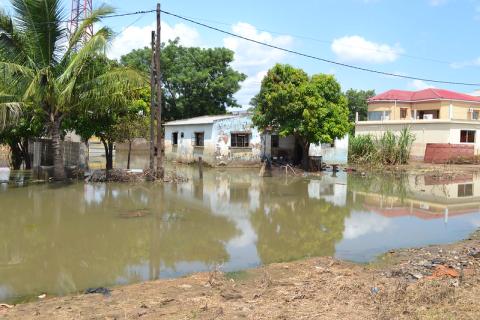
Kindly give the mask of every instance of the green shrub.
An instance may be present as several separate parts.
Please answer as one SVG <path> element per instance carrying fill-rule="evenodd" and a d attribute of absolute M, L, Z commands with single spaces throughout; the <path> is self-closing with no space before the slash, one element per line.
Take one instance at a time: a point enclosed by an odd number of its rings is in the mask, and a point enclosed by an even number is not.
<path fill-rule="evenodd" d="M 378 137 L 370 135 L 359 135 L 351 137 L 349 143 L 349 161 L 355 164 L 386 165 L 406 164 L 408 161 L 412 145 L 414 141 L 414 137 L 409 128 L 403 128 L 398 135 L 397 135 L 390 131 L 386 131 L 382 136 Z"/>

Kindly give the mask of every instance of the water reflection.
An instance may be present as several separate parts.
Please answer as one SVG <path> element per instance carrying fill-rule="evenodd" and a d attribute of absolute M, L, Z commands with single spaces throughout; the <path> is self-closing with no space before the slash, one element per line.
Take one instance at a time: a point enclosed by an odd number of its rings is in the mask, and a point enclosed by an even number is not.
<path fill-rule="evenodd" d="M 443 179 L 432 176 L 406 176 L 398 177 L 330 175 L 312 178 L 292 177 L 259 178 L 256 170 L 206 170 L 202 181 L 197 179 L 198 173 L 194 167 L 178 167 L 190 180 L 186 183 L 161 186 L 154 184 L 72 184 L 67 186 L 33 185 L 22 188 L 4 188 L 0 193 L 0 301 L 47 292 L 51 294 L 63 294 L 94 286 L 121 284 L 162 277 L 173 277 L 197 271 L 207 270 L 218 263 L 226 271 L 250 267 L 265 263 L 298 259 L 302 257 L 332 255 L 358 261 L 367 261 L 384 251 L 394 248 L 452 241 L 463 237 L 480 225 L 480 187 L 478 177 L 471 175 Z"/>

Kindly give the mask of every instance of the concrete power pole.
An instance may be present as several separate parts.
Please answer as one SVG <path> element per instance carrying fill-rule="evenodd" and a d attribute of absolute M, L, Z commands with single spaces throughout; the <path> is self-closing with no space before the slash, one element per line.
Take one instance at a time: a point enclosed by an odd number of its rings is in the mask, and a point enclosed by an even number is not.
<path fill-rule="evenodd" d="M 156 87 L 156 83 L 155 68 L 156 68 L 155 61 L 156 61 L 155 56 L 155 31 L 152 31 L 151 38 L 151 49 L 152 55 L 151 59 L 150 72 L 151 90 L 150 113 L 150 142 L 149 149 L 150 153 L 149 164 L 150 173 L 153 178 L 155 169 L 154 162 L 155 158 L 154 154 L 155 138 L 155 116 L 156 112 L 155 105 Z"/>
<path fill-rule="evenodd" d="M 163 180 L 164 176 L 163 155 L 163 142 L 162 119 L 162 98 L 161 75 L 160 57 L 161 49 L 161 25 L 160 16 L 161 10 L 160 3 L 158 3 L 156 12 L 157 28 L 155 48 L 156 82 L 157 88 L 156 92 L 157 96 L 157 156 L 157 164 L 156 177 Z"/>

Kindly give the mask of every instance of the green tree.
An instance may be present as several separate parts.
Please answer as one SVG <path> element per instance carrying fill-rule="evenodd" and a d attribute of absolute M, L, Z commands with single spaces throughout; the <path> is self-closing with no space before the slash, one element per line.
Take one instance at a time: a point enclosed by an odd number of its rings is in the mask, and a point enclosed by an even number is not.
<path fill-rule="evenodd" d="M 375 96 L 375 90 L 360 90 L 350 89 L 345 92 L 348 102 L 349 115 L 349 119 L 351 122 L 355 122 L 356 113 L 358 112 L 360 122 L 361 121 L 367 120 L 368 110 L 368 106 L 367 102 L 369 98 Z"/>
<path fill-rule="evenodd" d="M 309 77 L 303 70 L 287 65 L 277 64 L 269 71 L 263 80 L 259 94 L 251 102 L 255 106 L 253 120 L 256 126 L 263 129 L 270 128 L 278 132 L 282 136 L 294 135 L 298 144 L 302 150 L 301 162 L 304 169 L 309 169 L 308 155 L 310 144 L 315 143 L 332 143 L 334 139 L 344 137 L 349 131 L 351 125 L 348 120 L 348 112 L 347 101 L 341 90 L 339 84 L 332 75 L 318 74 Z"/>
<path fill-rule="evenodd" d="M 178 39 L 162 45 L 161 60 L 161 76 L 163 88 L 162 106 L 163 110 L 162 116 L 165 121 L 211 114 L 222 114 L 226 112 L 226 107 L 239 107 L 233 95 L 240 89 L 239 83 L 246 79 L 245 75 L 234 70 L 230 65 L 234 58 L 233 52 L 225 48 L 211 48 L 185 47 L 180 45 Z M 150 72 L 151 51 L 149 48 L 135 50 L 121 57 L 121 63 L 126 66 L 134 67 L 141 71 Z"/>
<path fill-rule="evenodd" d="M 25 164 L 25 169 L 31 169 L 31 160 L 29 152 L 28 153 L 30 139 L 42 135 L 44 131 L 44 118 L 42 117 L 42 113 L 30 106 L 26 106 L 23 111 L 19 114 L 18 118 L 15 122 L 10 122 L 0 130 L 0 145 L 5 144 L 9 146 L 11 153 L 11 164 L 14 170 L 19 170 L 23 162 Z"/>
<path fill-rule="evenodd" d="M 61 127 L 66 115 L 78 109 L 85 109 L 106 104 L 117 104 L 126 99 L 129 91 L 144 80 L 137 73 L 125 68 L 116 68 L 104 73 L 94 69 L 95 65 L 90 62 L 92 58 L 104 53 L 113 34 L 106 26 L 100 29 L 88 40 L 86 34 L 87 26 L 100 21 L 102 17 L 114 11 L 109 7 L 103 5 L 83 21 L 76 32 L 70 37 L 63 21 L 68 20 L 60 0 L 11 0 L 15 18 L 7 16 L 4 12 L 0 13 L 0 71 L 4 76 L 0 81 L 8 81 L 9 85 L 1 88 L 21 88 L 25 91 L 20 95 L 3 92 L 4 102 L 23 107 L 27 104 L 32 104 L 40 107 L 48 120 L 48 130 L 53 142 L 54 162 L 54 178 L 62 181 L 65 177 L 63 151 L 61 144 Z"/>
<path fill-rule="evenodd" d="M 98 137 L 104 146 L 106 158 L 106 170 L 113 169 L 113 151 L 115 143 L 124 141 L 125 133 L 118 128 L 121 123 L 132 121 L 136 121 L 135 117 L 140 117 L 140 114 L 148 114 L 147 104 L 138 99 L 145 97 L 146 82 L 143 82 L 143 87 L 133 88 L 126 94 L 120 87 L 118 91 L 111 91 L 112 96 L 122 95 L 122 99 L 106 99 L 97 103 L 92 101 L 86 108 L 78 108 L 72 111 L 64 120 L 64 129 L 69 130 L 73 130 L 82 137 L 82 140 L 87 141 L 94 136 Z M 125 67 L 119 67 L 117 62 L 102 55 L 98 55 L 90 60 L 91 69 L 100 74 L 106 74 Z"/>
<path fill-rule="evenodd" d="M 115 124 L 112 130 L 116 133 L 116 138 L 117 142 L 128 142 L 127 169 L 130 169 L 130 163 L 132 147 L 132 143 L 135 138 L 147 138 L 149 131 L 149 106 L 142 100 L 137 100 L 132 105 L 125 116 L 119 118 L 116 125 Z"/>

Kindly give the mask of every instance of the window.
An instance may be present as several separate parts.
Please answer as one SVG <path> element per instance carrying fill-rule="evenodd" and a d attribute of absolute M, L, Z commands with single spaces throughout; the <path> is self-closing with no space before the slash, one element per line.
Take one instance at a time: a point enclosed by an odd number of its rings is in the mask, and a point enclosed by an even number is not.
<path fill-rule="evenodd" d="M 464 197 L 473 196 L 473 184 L 459 184 L 458 187 L 458 197 Z"/>
<path fill-rule="evenodd" d="M 184 138 L 184 132 L 181 132 L 181 136 L 180 134 L 181 138 Z"/>
<path fill-rule="evenodd" d="M 173 132 L 172 135 L 172 145 L 178 145 L 178 132 Z"/>
<path fill-rule="evenodd" d="M 475 143 L 475 135 L 476 131 L 474 130 L 461 130 L 460 133 L 460 142 L 463 143 Z"/>
<path fill-rule="evenodd" d="M 231 147 L 248 147 L 249 145 L 249 133 L 232 133 L 231 136 Z"/>
<path fill-rule="evenodd" d="M 478 110 L 474 110 L 472 113 L 472 120 L 479 120 L 479 112 Z"/>
<path fill-rule="evenodd" d="M 420 111 L 417 111 L 417 116 L 421 119 L 429 120 L 432 119 L 439 119 L 439 110 L 424 110 Z"/>
<path fill-rule="evenodd" d="M 271 147 L 274 148 L 278 148 L 279 146 L 279 135 L 272 135 L 271 138 Z"/>
<path fill-rule="evenodd" d="M 195 132 L 195 146 L 204 146 L 204 132 Z"/>
<path fill-rule="evenodd" d="M 368 120 L 373 121 L 389 120 L 390 116 L 390 111 L 371 111 L 369 112 L 368 113 Z"/>
<path fill-rule="evenodd" d="M 408 109 L 406 108 L 401 108 L 400 111 L 400 119 L 406 119 L 407 117 L 407 113 Z"/>

